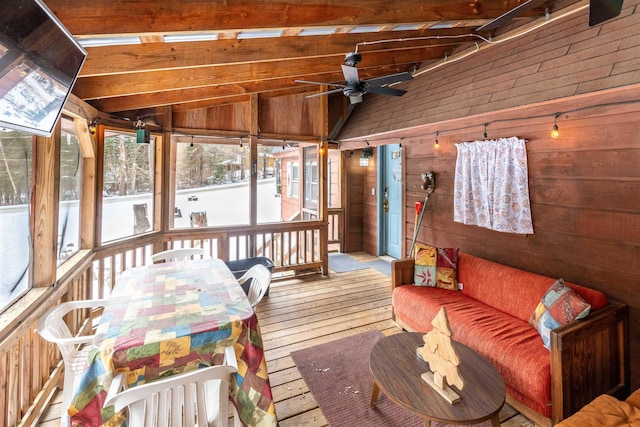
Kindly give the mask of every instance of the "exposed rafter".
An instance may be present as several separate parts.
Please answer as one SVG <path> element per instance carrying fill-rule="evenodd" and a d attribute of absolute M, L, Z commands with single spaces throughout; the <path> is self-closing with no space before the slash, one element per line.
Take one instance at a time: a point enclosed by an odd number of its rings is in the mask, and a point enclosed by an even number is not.
<path fill-rule="evenodd" d="M 212 2 L 208 0 L 98 0 L 80 3 L 74 0 L 47 0 L 47 5 L 71 33 L 83 43 L 110 38 L 106 45 L 86 48 L 88 56 L 74 88 L 74 94 L 102 111 L 123 117 L 135 117 L 140 111 L 169 106 L 177 110 L 197 109 L 237 102 L 245 102 L 252 93 L 279 95 L 319 91 L 317 86 L 294 83 L 299 80 L 333 83 L 343 82 L 341 67 L 345 54 L 357 48 L 364 58 L 358 67 L 362 79 L 413 70 L 440 59 L 477 39 L 469 36 L 477 28 L 514 9 L 530 3 L 516 0 L 495 1 L 487 0 L 403 0 L 391 2 L 379 0 L 275 2 L 271 0 Z M 202 41 L 166 42 L 165 35 L 206 35 L 213 39 Z M 276 37 L 252 38 L 256 31 L 275 30 Z M 523 16 L 539 16 L 545 8 L 532 6 Z M 117 45 L 117 38 L 123 35 L 140 43 Z"/>

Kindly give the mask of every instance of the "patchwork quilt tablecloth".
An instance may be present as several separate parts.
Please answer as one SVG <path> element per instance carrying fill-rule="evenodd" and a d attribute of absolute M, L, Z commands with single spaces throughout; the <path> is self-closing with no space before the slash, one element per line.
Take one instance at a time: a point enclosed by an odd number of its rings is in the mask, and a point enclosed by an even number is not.
<path fill-rule="evenodd" d="M 124 423 L 123 414 L 114 412 L 113 407 L 102 407 L 114 375 L 124 372 L 131 387 L 184 371 L 223 363 L 225 347 L 234 345 L 239 370 L 232 382 L 230 395 L 239 412 L 242 423 L 248 426 L 277 426 L 277 421 L 257 319 L 241 287 L 222 260 L 203 259 L 145 266 L 126 270 L 118 280 L 102 316 L 83 376 L 69 408 L 72 425 L 83 426 L 118 426 Z"/>

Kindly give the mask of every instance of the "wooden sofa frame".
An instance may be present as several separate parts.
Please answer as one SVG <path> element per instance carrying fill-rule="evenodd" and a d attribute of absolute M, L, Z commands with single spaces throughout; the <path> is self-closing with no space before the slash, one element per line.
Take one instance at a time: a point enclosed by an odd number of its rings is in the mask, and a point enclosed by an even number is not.
<path fill-rule="evenodd" d="M 552 415 L 550 420 L 507 395 L 507 402 L 538 425 L 547 426 L 554 425 L 579 410 L 596 397 L 606 393 L 623 400 L 630 392 L 630 377 L 628 307 L 621 303 L 610 301 L 608 305 L 592 313 L 584 319 L 576 321 L 551 331 L 551 383 Z M 392 292 L 398 286 L 414 283 L 414 258 L 408 258 L 392 261 Z M 392 319 L 403 329 L 411 330 L 397 320 L 392 310 Z"/>

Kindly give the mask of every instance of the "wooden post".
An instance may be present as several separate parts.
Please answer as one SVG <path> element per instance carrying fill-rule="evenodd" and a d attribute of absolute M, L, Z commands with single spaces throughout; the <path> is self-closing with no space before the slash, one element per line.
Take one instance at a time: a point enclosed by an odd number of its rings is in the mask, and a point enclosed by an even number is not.
<path fill-rule="evenodd" d="M 60 119 L 57 124 L 50 138 L 38 136 L 35 138 L 34 161 L 35 186 L 32 209 L 34 221 L 33 226 L 33 236 L 34 256 L 32 275 L 32 280 L 33 287 L 44 287 L 51 286 L 56 280 L 56 268 L 59 192 L 60 134 L 61 130 Z"/>

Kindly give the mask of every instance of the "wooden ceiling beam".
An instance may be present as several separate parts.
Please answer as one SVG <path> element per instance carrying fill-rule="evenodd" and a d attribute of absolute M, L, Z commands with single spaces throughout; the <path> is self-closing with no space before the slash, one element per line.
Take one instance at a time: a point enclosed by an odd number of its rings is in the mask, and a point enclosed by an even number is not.
<path fill-rule="evenodd" d="M 213 2 L 209 0 L 93 0 L 89 2 L 79 2 L 75 0 L 47 0 L 47 5 L 71 33 L 77 36 L 97 36 L 109 34 L 138 34 L 142 27 L 147 33 L 165 34 L 174 32 L 215 31 L 232 31 L 251 29 L 369 25 L 389 25 L 415 22 L 461 20 L 468 19 L 492 19 L 519 5 L 521 1 L 515 0 L 492 1 L 488 0 L 400 0 L 391 2 L 384 0 L 304 0 L 293 3 L 267 0 Z"/>
<path fill-rule="evenodd" d="M 341 56 L 355 50 L 358 43 L 366 42 L 375 44 L 360 46 L 358 50 L 366 57 L 371 52 L 383 50 L 397 50 L 414 48 L 420 46 L 451 45 L 477 39 L 472 37 L 459 38 L 470 33 L 469 29 L 458 28 L 447 30 L 429 30 L 390 32 L 367 34 L 338 34 L 326 36 L 283 37 L 274 39 L 223 40 L 182 43 L 149 43 L 138 45 L 87 47 L 88 56 L 81 70 L 81 78 L 107 74 L 104 64 L 109 64 L 108 74 L 127 73 L 237 63 L 250 63 L 308 57 Z M 414 39 L 433 36 L 434 39 Z M 386 43 L 379 43 L 385 40 L 397 40 Z"/>
<path fill-rule="evenodd" d="M 229 98 L 246 95 L 254 92 L 267 94 L 267 96 L 281 96 L 287 93 L 312 92 L 316 91 L 313 85 L 296 84 L 291 78 L 284 79 L 273 79 L 262 81 L 219 85 L 149 93 L 100 99 L 92 102 L 92 105 L 102 111 L 107 113 L 142 109 L 152 107 L 179 104 L 184 109 L 184 104 L 200 103 L 192 108 L 200 108 L 204 105 L 215 104 L 220 99 L 225 99 L 227 104 Z M 411 70 L 410 66 L 399 66 L 365 69 L 360 72 L 360 78 L 366 79 L 385 74 L 390 74 Z M 323 74 L 319 76 L 314 76 L 326 81 L 339 81 L 343 79 L 342 73 L 337 72 Z"/>
<path fill-rule="evenodd" d="M 194 88 L 204 86 L 215 86 L 227 84 L 286 78 L 297 79 L 307 79 L 320 73 L 331 73 L 339 70 L 343 60 L 342 56 L 325 58 L 307 58 L 281 61 L 277 64 L 272 63 L 238 64 L 173 70 L 136 73 L 124 75 L 110 75 L 81 78 L 77 79 L 73 93 L 85 100 L 158 92 L 169 90 Z M 360 69 L 395 64 L 417 64 L 424 61 L 443 57 L 448 47 L 422 48 L 388 52 L 381 52 L 367 57 L 367 62 L 361 64 Z M 343 82 L 342 78 L 336 82 Z"/>

